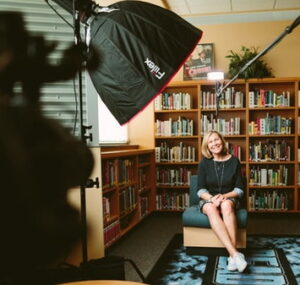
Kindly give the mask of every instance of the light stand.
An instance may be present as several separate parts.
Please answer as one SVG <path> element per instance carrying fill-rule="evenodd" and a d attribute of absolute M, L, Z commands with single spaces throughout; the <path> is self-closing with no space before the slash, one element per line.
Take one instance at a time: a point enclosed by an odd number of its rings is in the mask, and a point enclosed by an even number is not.
<path fill-rule="evenodd" d="M 84 60 L 87 66 L 87 48 L 86 43 L 83 42 L 81 38 L 81 29 L 80 31 L 81 24 L 82 10 L 85 11 L 93 5 L 93 1 L 73 0 L 53 0 L 72 15 L 73 19 L 73 26 L 68 23 L 50 4 L 48 0 L 44 1 L 53 9 L 57 15 L 63 19 L 66 23 L 70 25 L 74 32 L 74 44 L 78 46 L 82 54 L 80 58 L 85 59 L 81 62 L 81 66 L 78 71 L 79 105 L 79 119 L 80 127 L 79 129 L 81 141 L 86 144 L 88 139 L 92 142 L 92 132 L 90 135 L 86 135 L 87 130 L 91 129 L 93 126 L 85 126 L 83 118 L 83 96 L 82 71 L 84 67 Z M 82 230 L 81 240 L 82 248 L 82 261 L 81 265 L 83 266 L 87 265 L 88 261 L 88 252 L 87 229 L 86 196 L 86 188 L 92 188 L 94 187 L 99 188 L 99 178 L 97 177 L 94 182 L 93 179 L 89 179 L 86 181 L 86 185 L 80 185 L 80 215 Z M 94 53 L 94 58 L 95 62 L 98 62 L 98 58 Z"/>
<path fill-rule="evenodd" d="M 215 115 L 216 119 L 218 115 L 219 104 L 220 98 L 221 97 L 217 95 L 218 90 L 223 86 L 224 74 L 223 72 L 209 72 L 207 75 L 207 79 L 215 82 L 215 93 L 216 107 L 216 111 Z"/>
<path fill-rule="evenodd" d="M 82 243 L 82 266 L 86 265 L 88 261 L 87 231 L 86 204 L 86 187 L 91 187 L 95 186 L 99 189 L 99 181 L 97 178 L 95 182 L 89 178 L 86 185 L 80 185 L 80 212 L 82 227 L 82 235 L 81 239 Z M 92 128 L 92 126 L 85 126 L 83 122 L 83 101 L 82 72 L 82 68 L 80 68 L 78 73 L 79 95 L 79 110 L 80 132 L 80 136 L 83 143 L 86 143 L 88 139 L 92 140 L 92 134 L 89 136 L 86 135 L 86 131 Z M 73 13 L 74 35 L 75 45 L 83 44 L 82 43 L 80 32 L 80 12 L 78 8 L 78 1 L 73 0 Z"/>
<path fill-rule="evenodd" d="M 91 0 L 52 0 L 73 15 L 75 44 L 87 44 L 90 52 L 100 56 L 100 63 L 93 69 L 93 60 L 87 59 L 87 69 L 97 92 L 108 109 L 121 125 L 126 123 L 137 114 L 159 94 L 161 93 L 192 52 L 201 39 L 202 31 L 192 25 L 173 12 L 156 5 L 141 1 L 120 1 L 106 7 L 99 6 Z M 81 186 L 81 212 L 82 224 L 84 232 L 82 237 L 83 265 L 88 264 L 86 222 L 86 207 L 85 186 Z M 79 75 L 79 101 L 81 139 L 85 142 L 88 137 L 84 134 L 89 127 L 83 126 L 82 101 L 82 72 L 80 68 Z M 88 29 L 84 39 L 88 43 L 82 43 L 80 30 L 81 24 L 85 24 Z M 93 185 L 98 183 L 91 181 Z"/>
<path fill-rule="evenodd" d="M 293 31 L 293 29 L 297 27 L 300 23 L 300 16 L 298 16 L 291 25 L 286 27 L 284 31 L 273 41 L 266 47 L 253 58 L 246 63 L 234 76 L 231 80 L 228 81 L 225 85 L 220 87 L 217 92 L 216 96 L 218 97 L 216 98 L 220 98 L 225 89 L 238 78 L 238 76 L 242 73 L 253 63 L 258 59 L 264 55 L 272 48 L 280 42 L 285 36 Z"/>

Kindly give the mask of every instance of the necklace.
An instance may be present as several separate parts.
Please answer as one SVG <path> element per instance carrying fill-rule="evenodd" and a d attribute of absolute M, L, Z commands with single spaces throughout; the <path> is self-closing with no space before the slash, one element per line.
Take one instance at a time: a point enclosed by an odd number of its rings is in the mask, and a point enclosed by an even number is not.
<path fill-rule="evenodd" d="M 225 162 L 222 162 L 220 167 L 219 164 L 218 166 L 216 161 L 212 161 L 214 162 L 214 167 L 217 179 L 218 185 L 218 189 L 219 193 L 221 193 L 222 183 L 223 181 L 224 167 Z M 220 173 L 220 169 L 221 171 L 221 176 Z"/>

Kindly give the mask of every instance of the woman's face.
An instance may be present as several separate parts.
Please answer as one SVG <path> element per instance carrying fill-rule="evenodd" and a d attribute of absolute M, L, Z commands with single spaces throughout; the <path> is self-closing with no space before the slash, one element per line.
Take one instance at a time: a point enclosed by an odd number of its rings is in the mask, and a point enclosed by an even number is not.
<path fill-rule="evenodd" d="M 214 155 L 215 154 L 220 154 L 222 152 L 223 148 L 223 144 L 221 138 L 216 133 L 212 133 L 208 138 L 208 148 L 210 152 Z"/>

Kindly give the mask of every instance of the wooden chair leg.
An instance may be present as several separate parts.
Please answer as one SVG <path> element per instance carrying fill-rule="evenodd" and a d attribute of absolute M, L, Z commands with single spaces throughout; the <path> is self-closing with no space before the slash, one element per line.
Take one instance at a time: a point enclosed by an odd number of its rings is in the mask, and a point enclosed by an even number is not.
<path fill-rule="evenodd" d="M 208 228 L 188 227 L 183 227 L 183 242 L 184 246 L 189 247 L 215 247 L 224 248 L 224 246 L 220 241 L 212 229 Z M 237 236 L 237 248 L 246 248 L 246 241 L 247 237 L 246 233 L 246 229 L 245 228 L 243 229 L 238 229 Z"/>

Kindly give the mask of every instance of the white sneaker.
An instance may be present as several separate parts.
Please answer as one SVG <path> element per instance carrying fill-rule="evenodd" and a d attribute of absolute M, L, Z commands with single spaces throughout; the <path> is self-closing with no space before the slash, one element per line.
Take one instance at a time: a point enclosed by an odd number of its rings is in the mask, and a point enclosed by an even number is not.
<path fill-rule="evenodd" d="M 239 252 L 233 257 L 233 259 L 235 264 L 239 272 L 243 272 L 247 266 L 247 263 L 243 254 Z"/>
<path fill-rule="evenodd" d="M 235 271 L 237 270 L 237 266 L 236 266 L 234 258 L 230 257 L 228 259 L 227 270 L 230 271 Z"/>

